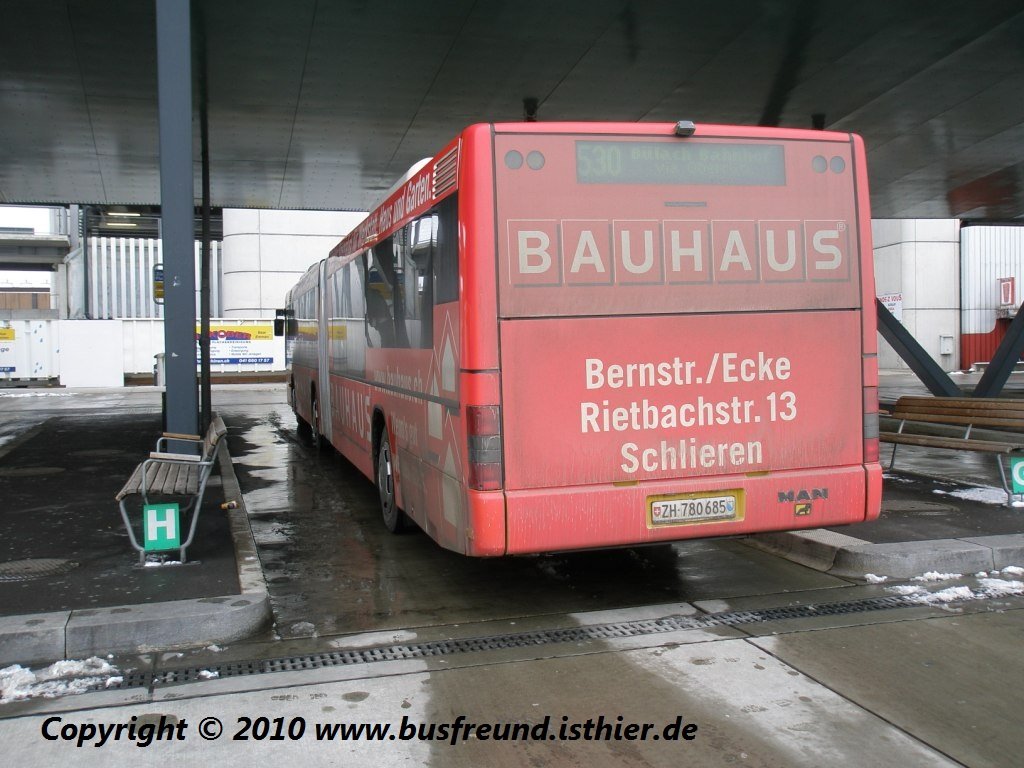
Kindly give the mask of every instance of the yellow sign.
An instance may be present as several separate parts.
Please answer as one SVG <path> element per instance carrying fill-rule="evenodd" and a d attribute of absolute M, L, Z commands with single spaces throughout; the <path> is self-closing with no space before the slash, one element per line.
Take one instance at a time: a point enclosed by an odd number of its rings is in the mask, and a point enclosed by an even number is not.
<path fill-rule="evenodd" d="M 11 342 L 15 341 L 15 328 L 0 328 L 0 342 Z"/>
<path fill-rule="evenodd" d="M 235 323 L 210 323 L 210 339 L 215 340 L 256 341 L 272 341 L 274 337 L 272 321 L 262 321 L 256 324 L 251 321 L 242 321 Z M 196 327 L 197 337 L 201 332 L 201 327 L 198 323 Z"/>
<path fill-rule="evenodd" d="M 210 324 L 209 340 L 210 344 L 210 364 L 247 364 L 268 365 L 274 362 L 274 353 L 275 338 L 273 332 L 274 320 L 246 320 L 244 321 L 220 321 Z M 196 339 L 199 340 L 201 335 L 200 325 L 196 325 Z"/>

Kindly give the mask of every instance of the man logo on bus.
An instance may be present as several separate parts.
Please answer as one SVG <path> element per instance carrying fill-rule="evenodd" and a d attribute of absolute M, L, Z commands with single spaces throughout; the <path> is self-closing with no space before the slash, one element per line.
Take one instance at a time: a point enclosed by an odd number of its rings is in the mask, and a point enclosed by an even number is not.
<path fill-rule="evenodd" d="M 640 285 L 826 281 L 849 280 L 848 233 L 845 221 L 613 220 L 509 221 L 510 280 L 518 286 L 635 284 Z"/>

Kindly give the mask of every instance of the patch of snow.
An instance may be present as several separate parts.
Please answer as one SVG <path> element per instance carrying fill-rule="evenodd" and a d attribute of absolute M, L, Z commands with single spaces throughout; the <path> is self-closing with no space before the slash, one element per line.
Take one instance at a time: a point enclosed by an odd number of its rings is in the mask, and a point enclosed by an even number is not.
<path fill-rule="evenodd" d="M 948 603 L 956 601 L 971 600 L 976 598 L 975 594 L 969 587 L 963 586 L 951 587 L 932 593 L 925 592 L 924 594 L 911 596 L 912 601 L 926 604 Z"/>
<path fill-rule="evenodd" d="M 949 491 L 938 489 L 932 489 L 934 494 L 950 496 L 964 500 L 996 505 L 1003 505 L 1006 501 L 1006 493 L 1002 489 L 988 486 L 978 486 L 967 488 L 961 488 Z"/>
<path fill-rule="evenodd" d="M 386 631 L 363 633 L 356 635 L 351 635 L 329 641 L 330 647 L 341 650 L 347 650 L 363 648 L 368 648 L 379 645 L 409 643 L 416 641 L 418 637 L 417 633 L 403 630 L 397 631 Z"/>
<path fill-rule="evenodd" d="M 941 581 L 961 578 L 963 574 L 957 573 L 942 573 L 931 571 L 919 576 L 913 577 L 912 581 L 930 582 Z"/>
<path fill-rule="evenodd" d="M 985 597 L 1002 597 L 1024 593 L 1024 582 L 1013 580 L 1008 581 L 1000 579 L 987 578 L 979 580 L 979 582 Z"/>
<path fill-rule="evenodd" d="M 1013 575 L 1018 576 L 1024 576 L 1024 568 L 1017 566 L 1007 566 L 1001 570 L 1001 573 Z"/>
<path fill-rule="evenodd" d="M 870 573 L 865 575 L 865 581 L 871 584 L 877 584 L 884 583 L 889 578 L 886 576 L 880 576 Z"/>
<path fill-rule="evenodd" d="M 54 698 L 66 695 L 82 693 L 101 685 L 112 685 L 124 681 L 116 675 L 118 669 L 105 660 L 95 656 L 82 661 L 72 660 L 62 660 L 36 672 L 17 664 L 0 669 L 0 704 L 35 697 Z"/>
<path fill-rule="evenodd" d="M 144 564 L 144 567 L 149 568 L 154 568 L 168 566 L 178 566 L 183 564 L 180 560 L 162 560 L 151 556 L 149 556 Z"/>
<path fill-rule="evenodd" d="M 216 644 L 212 644 L 205 647 L 207 651 L 208 650 L 217 653 L 221 652 L 226 649 Z"/>
<path fill-rule="evenodd" d="M 62 392 L 44 392 L 10 393 L 0 392 L 0 398 L 17 398 L 40 397 L 71 397 L 76 395 L 78 393 Z"/>
<path fill-rule="evenodd" d="M 886 588 L 888 591 L 901 596 L 907 596 L 923 594 L 927 592 L 923 587 L 911 585 L 899 585 Z"/>
<path fill-rule="evenodd" d="M 317 636 L 316 627 L 312 622 L 296 622 L 291 625 L 290 630 L 294 635 L 306 635 L 315 637 Z"/>
<path fill-rule="evenodd" d="M 219 677 L 219 672 L 214 670 L 202 670 L 198 672 L 198 677 L 203 680 L 208 680 L 215 679 Z"/>
<path fill-rule="evenodd" d="M 975 501 L 983 503 L 1004 506 L 1007 498 L 1006 493 L 1003 489 L 991 486 L 977 486 L 947 491 L 933 488 L 933 494 L 946 495 L 969 501 Z M 1010 506 L 1019 508 L 1024 507 L 1024 500 L 1018 498 L 1011 501 Z"/>
<path fill-rule="evenodd" d="M 988 578 L 978 578 L 979 588 L 975 590 L 965 586 L 950 587 L 936 592 L 930 592 L 921 586 L 911 585 L 899 585 L 885 588 L 891 593 L 906 597 L 912 602 L 923 605 L 942 604 L 957 601 L 979 600 L 1024 594 L 1024 582 L 1020 581 Z M 922 577 L 917 577 L 917 580 L 927 580 Z"/>

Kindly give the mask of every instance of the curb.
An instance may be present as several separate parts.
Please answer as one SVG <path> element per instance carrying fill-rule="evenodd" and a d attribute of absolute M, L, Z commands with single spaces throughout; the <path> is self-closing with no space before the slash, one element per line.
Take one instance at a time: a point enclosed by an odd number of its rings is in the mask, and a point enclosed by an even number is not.
<path fill-rule="evenodd" d="M 877 544 L 825 529 L 761 534 L 744 539 L 743 543 L 832 575 L 863 580 L 867 573 L 895 578 L 910 578 L 931 571 L 966 573 L 976 573 L 1024 563 L 1024 534 L 1011 534 L 952 539 Z"/>
<path fill-rule="evenodd" d="M 236 641 L 249 636 L 266 624 L 271 616 L 269 599 L 244 503 L 226 444 L 220 455 L 220 469 L 225 498 L 237 502 L 237 507 L 228 512 L 241 590 L 240 594 L 148 604 L 0 617 L 0 665 L 21 664 L 115 653 L 136 653 L 157 650 L 170 650 Z"/>

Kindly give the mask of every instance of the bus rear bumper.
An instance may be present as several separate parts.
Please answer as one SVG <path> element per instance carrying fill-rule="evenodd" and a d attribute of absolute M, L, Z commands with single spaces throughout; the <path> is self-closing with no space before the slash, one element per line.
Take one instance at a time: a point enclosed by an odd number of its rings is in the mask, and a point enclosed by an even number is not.
<path fill-rule="evenodd" d="M 708 537 L 741 535 L 761 532 L 853 524 L 877 517 L 881 493 L 881 472 L 870 471 L 878 465 L 857 465 L 826 470 L 774 472 L 756 476 L 743 475 L 651 481 L 626 486 L 610 484 L 549 489 L 506 491 L 507 554 L 517 554 L 619 546 Z M 717 497 L 738 499 L 732 519 L 702 520 L 656 524 L 652 520 L 652 501 L 683 498 L 709 494 Z"/>

